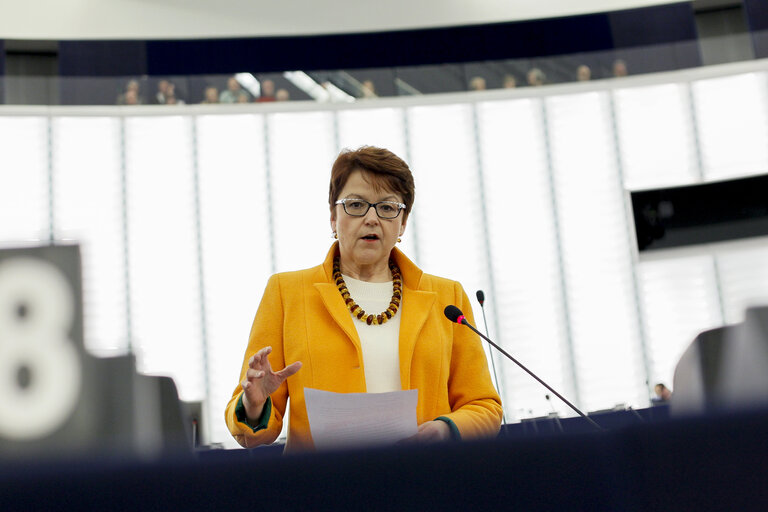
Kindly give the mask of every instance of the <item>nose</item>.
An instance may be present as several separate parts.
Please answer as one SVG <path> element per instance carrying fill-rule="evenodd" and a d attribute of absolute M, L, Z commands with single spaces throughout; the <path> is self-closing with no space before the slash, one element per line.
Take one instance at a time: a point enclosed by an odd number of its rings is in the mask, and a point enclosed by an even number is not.
<path fill-rule="evenodd" d="M 368 224 L 378 223 L 379 219 L 378 215 L 375 208 L 372 206 L 370 206 L 364 217 L 364 221 L 367 225 Z"/>

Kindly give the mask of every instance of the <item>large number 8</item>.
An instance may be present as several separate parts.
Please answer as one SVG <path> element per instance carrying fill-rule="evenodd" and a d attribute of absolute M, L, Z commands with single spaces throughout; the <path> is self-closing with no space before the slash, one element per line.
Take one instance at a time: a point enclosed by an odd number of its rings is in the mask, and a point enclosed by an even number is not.
<path fill-rule="evenodd" d="M 73 324 L 75 311 L 73 292 L 65 277 L 55 266 L 37 258 L 14 257 L 0 261 L 0 436 L 13 440 L 32 440 L 47 436 L 58 430 L 71 415 L 77 405 L 82 381 L 80 356 L 68 334 Z"/>

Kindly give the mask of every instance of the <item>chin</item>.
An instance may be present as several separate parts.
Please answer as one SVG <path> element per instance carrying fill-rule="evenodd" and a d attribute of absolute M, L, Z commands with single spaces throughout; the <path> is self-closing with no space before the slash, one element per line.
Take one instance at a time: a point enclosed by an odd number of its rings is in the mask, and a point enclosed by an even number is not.
<path fill-rule="evenodd" d="M 362 264 L 371 264 L 376 263 L 382 259 L 389 256 L 391 249 L 387 250 L 380 248 L 362 248 L 359 250 L 354 252 L 353 255 L 356 261 Z"/>

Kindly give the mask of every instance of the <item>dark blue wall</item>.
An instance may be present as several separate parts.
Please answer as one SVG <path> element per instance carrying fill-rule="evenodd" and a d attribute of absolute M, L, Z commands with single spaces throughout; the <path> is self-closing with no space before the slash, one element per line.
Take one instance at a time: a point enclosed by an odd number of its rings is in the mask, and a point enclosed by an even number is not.
<path fill-rule="evenodd" d="M 5 85 L 4 81 L 5 67 L 5 54 L 4 41 L 0 40 L 0 104 L 5 103 Z"/>
<path fill-rule="evenodd" d="M 668 55 L 659 54 L 648 62 L 659 62 L 655 71 L 700 65 L 698 51 L 679 52 L 675 45 L 696 40 L 694 15 L 690 2 L 624 11 L 539 20 L 447 28 L 339 35 L 195 40 L 107 41 L 61 41 L 59 49 L 61 76 L 82 76 L 227 74 L 244 71 L 259 73 L 301 69 L 305 70 L 344 69 L 408 66 L 541 57 L 660 45 Z"/>
<path fill-rule="evenodd" d="M 748 24 L 749 28 L 752 33 L 753 44 L 756 58 L 763 58 L 768 57 L 768 2 L 765 0 L 743 0 Z"/>

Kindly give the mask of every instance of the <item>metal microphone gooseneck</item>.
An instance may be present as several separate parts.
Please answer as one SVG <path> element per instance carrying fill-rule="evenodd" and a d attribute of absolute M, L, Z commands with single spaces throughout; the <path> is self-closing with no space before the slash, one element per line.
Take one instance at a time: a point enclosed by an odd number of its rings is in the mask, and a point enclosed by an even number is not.
<path fill-rule="evenodd" d="M 465 325 L 489 343 L 505 356 L 516 364 L 527 373 L 550 391 L 572 409 L 585 419 L 590 424 L 600 431 L 606 430 L 595 422 L 559 393 L 513 357 L 486 336 L 480 332 L 466 320 L 460 309 L 454 305 L 450 305 L 445 308 L 444 313 L 447 318 L 453 322 Z"/>

